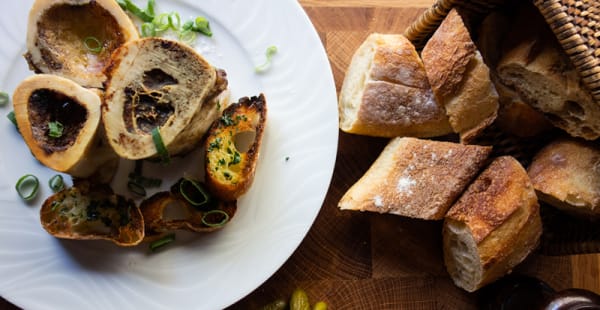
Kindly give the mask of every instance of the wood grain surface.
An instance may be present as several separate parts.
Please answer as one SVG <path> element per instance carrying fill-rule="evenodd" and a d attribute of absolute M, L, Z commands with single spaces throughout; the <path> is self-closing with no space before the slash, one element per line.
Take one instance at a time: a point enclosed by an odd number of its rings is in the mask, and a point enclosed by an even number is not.
<path fill-rule="evenodd" d="M 315 223 L 302 243 L 286 263 L 260 287 L 230 308 L 235 309 L 257 309 L 276 299 L 289 297 L 295 288 L 304 288 L 313 303 L 321 299 L 327 303 L 330 309 L 476 309 L 479 301 L 477 293 L 469 294 L 454 286 L 442 263 L 441 222 L 414 220 L 391 215 L 382 215 L 338 210 L 337 203 L 346 190 L 364 173 L 379 154 L 388 140 L 340 133 L 338 156 L 330 188 Z M 370 32 L 400 33 L 431 4 L 433 0 L 299 0 L 314 24 L 327 51 L 338 91 L 348 64 L 355 50 Z M 600 255 L 588 255 L 553 257 L 532 255 L 513 272 L 541 278 L 557 290 L 573 287 L 584 288 L 600 293 Z M 15 309 L 12 305 L 1 299 L 0 309 Z"/>

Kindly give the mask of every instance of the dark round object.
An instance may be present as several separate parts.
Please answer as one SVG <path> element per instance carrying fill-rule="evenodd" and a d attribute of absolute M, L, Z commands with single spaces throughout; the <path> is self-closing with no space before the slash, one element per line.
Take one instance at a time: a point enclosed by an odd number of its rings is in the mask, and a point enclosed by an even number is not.
<path fill-rule="evenodd" d="M 571 288 L 557 292 L 548 302 L 543 309 L 548 310 L 583 310 L 600 309 L 600 295 L 594 293 L 588 290 Z"/>
<path fill-rule="evenodd" d="M 478 296 L 479 304 L 479 309 L 487 310 L 536 309 L 542 309 L 550 300 L 555 292 L 548 284 L 538 279 L 522 275 L 509 275 L 481 289 Z"/>

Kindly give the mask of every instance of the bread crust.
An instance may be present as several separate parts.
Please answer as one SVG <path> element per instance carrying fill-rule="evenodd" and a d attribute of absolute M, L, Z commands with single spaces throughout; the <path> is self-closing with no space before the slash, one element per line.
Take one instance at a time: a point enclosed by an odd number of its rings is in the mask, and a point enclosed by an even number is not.
<path fill-rule="evenodd" d="M 411 138 L 396 138 L 391 140 L 381 154 L 361 179 L 350 188 L 339 202 L 339 208 L 344 209 L 387 213 L 416 218 L 431 220 L 442 219 L 448 209 L 485 164 L 487 158 L 491 151 L 491 147 L 479 146 Z"/>
<path fill-rule="evenodd" d="M 532 252 L 538 244 L 542 229 L 538 203 L 533 187 L 525 170 L 515 158 L 504 156 L 495 159 L 474 181 L 447 213 L 443 229 L 444 251 L 444 260 L 448 271 L 457 285 L 470 292 L 474 291 L 506 274 Z M 455 232 L 462 228 L 466 235 L 459 237 Z M 469 257 L 468 263 L 459 261 L 463 257 Z M 470 277 L 463 271 L 468 269 L 472 272 Z M 471 246 L 462 246 L 470 242 Z"/>
<path fill-rule="evenodd" d="M 528 168 L 528 173 L 540 200 L 575 215 L 600 217 L 600 176 L 599 172 L 600 166 L 600 148 L 595 144 L 577 139 L 569 138 L 559 138 L 546 146 L 536 154 L 531 164 Z"/>
<path fill-rule="evenodd" d="M 470 35 L 464 20 L 456 9 L 452 9 L 448 14 L 425 46 L 421 54 L 425 69 L 437 101 L 444 105 L 450 124 L 455 132 L 460 134 L 461 140 L 466 143 L 470 142 L 496 119 L 498 107 L 498 96 L 490 77 L 490 72 Z"/>
<path fill-rule="evenodd" d="M 383 137 L 409 136 L 424 137 L 431 137 L 445 135 L 452 132 L 443 108 L 436 101 L 432 94 L 430 85 L 422 63 L 412 43 L 401 35 L 373 33 L 369 36 L 357 50 L 354 55 L 346 74 L 339 97 L 340 129 L 349 133 Z"/>

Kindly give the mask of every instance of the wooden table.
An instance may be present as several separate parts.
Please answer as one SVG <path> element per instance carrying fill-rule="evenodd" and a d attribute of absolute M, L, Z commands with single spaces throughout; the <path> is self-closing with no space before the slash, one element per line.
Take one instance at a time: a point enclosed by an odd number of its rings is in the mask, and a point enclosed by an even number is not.
<path fill-rule="evenodd" d="M 395 216 L 337 210 L 337 203 L 343 194 L 366 170 L 375 159 L 385 144 L 386 140 L 351 135 L 340 133 L 338 156 L 331 185 L 319 215 L 308 235 L 288 261 L 268 280 L 248 296 L 230 308 L 235 309 L 254 309 L 278 298 L 287 298 L 297 286 L 303 288 L 313 301 L 322 300 L 328 303 L 331 309 L 440 309 L 467 309 L 476 307 L 477 294 L 468 294 L 454 286 L 445 271 L 442 261 L 440 223 L 413 220 Z M 433 0 L 299 0 L 313 22 L 329 55 L 337 89 L 339 90 L 347 66 L 355 49 L 370 32 L 401 33 Z M 534 255 L 517 268 L 515 272 L 539 277 L 558 290 L 573 287 L 584 288 L 600 293 L 600 255 L 583 255 L 567 257 L 549 257 Z M 0 310 L 16 308 L 0 298 Z"/>
<path fill-rule="evenodd" d="M 313 301 L 325 300 L 332 309 L 467 309 L 476 307 L 477 294 L 468 294 L 454 286 L 443 266 L 442 260 L 440 223 L 415 220 L 394 216 L 338 210 L 337 203 L 346 190 L 361 176 L 375 159 L 387 140 L 348 135 L 340 132 L 338 156 L 331 185 L 319 215 L 308 235 L 296 251 L 277 273 L 251 294 L 232 307 L 236 309 L 256 308 L 278 298 L 288 297 L 296 287 L 302 287 Z M 370 32 L 400 33 L 434 1 L 431 0 L 299 0 L 315 26 L 328 53 L 338 91 L 341 86 L 346 68 L 355 50 Z M 573 287 L 589 289 L 600 294 L 600 255 L 584 255 L 556 257 L 533 255 L 517 268 L 514 272 L 539 277 L 558 290 Z"/>

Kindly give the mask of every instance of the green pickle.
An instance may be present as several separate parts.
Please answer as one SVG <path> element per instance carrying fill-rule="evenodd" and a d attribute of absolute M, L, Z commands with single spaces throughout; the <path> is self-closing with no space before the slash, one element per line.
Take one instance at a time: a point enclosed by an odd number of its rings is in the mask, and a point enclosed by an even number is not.
<path fill-rule="evenodd" d="M 314 305 L 312 309 L 315 310 L 327 310 L 328 308 L 327 304 L 321 300 Z"/>
<path fill-rule="evenodd" d="M 263 310 L 285 310 L 287 306 L 287 302 L 283 299 L 278 299 L 266 305 L 261 309 Z"/>
<path fill-rule="evenodd" d="M 297 288 L 293 293 L 290 302 L 290 310 L 309 310 L 311 309 L 309 300 L 307 295 L 305 291 L 301 289 Z"/>

